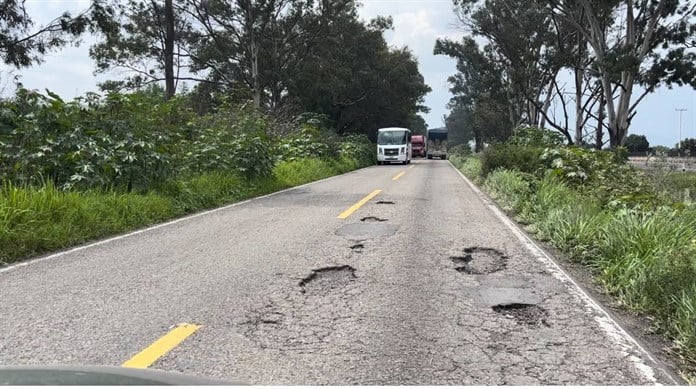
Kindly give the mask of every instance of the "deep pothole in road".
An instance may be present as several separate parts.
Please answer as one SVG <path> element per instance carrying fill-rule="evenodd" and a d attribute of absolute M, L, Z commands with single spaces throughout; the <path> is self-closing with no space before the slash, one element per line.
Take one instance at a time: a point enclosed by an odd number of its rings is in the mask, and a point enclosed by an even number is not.
<path fill-rule="evenodd" d="M 355 274 L 355 269 L 348 265 L 344 265 L 340 266 L 334 266 L 315 269 L 306 277 L 302 279 L 299 283 L 302 293 L 319 293 L 342 288 L 353 282 L 357 278 Z"/>
<path fill-rule="evenodd" d="M 495 249 L 482 247 L 468 247 L 463 250 L 463 255 L 450 257 L 451 261 L 455 264 L 455 270 L 461 273 L 467 274 L 480 275 L 495 273 L 506 268 L 507 262 L 507 256 Z"/>
<path fill-rule="evenodd" d="M 513 319 L 519 324 L 528 325 L 532 326 L 541 324 L 549 327 L 549 325 L 546 320 L 548 315 L 547 311 L 543 308 L 535 304 L 515 303 L 503 304 L 493 306 L 492 310 L 497 313 L 504 315 L 506 317 Z"/>
<path fill-rule="evenodd" d="M 360 219 L 361 222 L 384 222 L 388 220 L 389 219 L 385 219 L 373 216 L 368 216 Z"/>

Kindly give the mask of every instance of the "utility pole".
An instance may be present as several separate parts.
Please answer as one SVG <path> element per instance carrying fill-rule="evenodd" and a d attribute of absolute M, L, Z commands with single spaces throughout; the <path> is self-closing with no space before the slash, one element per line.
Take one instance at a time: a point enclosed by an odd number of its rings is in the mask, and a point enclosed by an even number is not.
<path fill-rule="evenodd" d="M 688 110 L 685 108 L 676 108 L 675 111 L 679 112 L 679 144 L 678 149 L 681 150 L 682 146 L 682 113 Z"/>
<path fill-rule="evenodd" d="M 679 112 L 679 141 L 678 152 L 678 156 L 681 157 L 682 141 L 682 113 L 688 110 L 685 108 L 676 108 L 675 111 Z M 682 161 L 682 171 L 685 171 L 685 161 Z"/>

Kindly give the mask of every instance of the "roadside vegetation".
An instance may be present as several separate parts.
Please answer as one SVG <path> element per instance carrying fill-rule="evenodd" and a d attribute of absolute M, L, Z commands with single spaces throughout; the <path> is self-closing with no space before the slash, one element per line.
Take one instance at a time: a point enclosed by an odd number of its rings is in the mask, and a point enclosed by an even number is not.
<path fill-rule="evenodd" d="M 166 100 L 158 93 L 109 94 L 102 98 L 95 94 L 68 102 L 53 94 L 46 95 L 21 89 L 14 98 L 0 102 L 0 263 L 8 263 L 24 258 L 163 221 L 174 217 L 317 180 L 373 164 L 374 148 L 365 135 L 338 136 L 326 123 L 321 115 L 307 114 L 282 122 L 244 106 L 224 106 L 206 115 L 196 114 L 185 97 Z"/>
<path fill-rule="evenodd" d="M 519 129 L 507 142 L 493 144 L 477 155 L 471 155 L 465 148 L 455 153 L 450 152 L 450 161 L 485 190 L 499 205 L 539 239 L 549 243 L 566 254 L 569 259 L 587 267 L 602 287 L 627 309 L 643 314 L 653 322 L 654 329 L 673 341 L 672 351 L 681 358 L 685 376 L 693 378 L 696 371 L 696 206 L 693 195 L 684 194 L 696 191 L 696 174 L 676 172 L 646 173 L 627 164 L 624 150 L 600 151 L 563 146 L 563 140 L 558 133 L 534 128 Z"/>

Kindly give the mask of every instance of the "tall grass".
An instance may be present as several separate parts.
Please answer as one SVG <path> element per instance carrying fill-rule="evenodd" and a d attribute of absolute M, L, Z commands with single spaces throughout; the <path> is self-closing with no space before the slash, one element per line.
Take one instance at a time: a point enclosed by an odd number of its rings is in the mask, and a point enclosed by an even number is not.
<path fill-rule="evenodd" d="M 0 262 L 11 262 L 16 259 L 80 243 L 100 237 L 121 232 L 163 220 L 170 216 L 172 205 L 170 200 L 162 196 L 152 194 L 148 195 L 92 191 L 79 193 L 59 190 L 50 182 L 37 189 L 29 187 L 19 187 L 6 183 L 0 191 Z"/>
<path fill-rule="evenodd" d="M 484 187 L 493 198 L 499 201 L 504 209 L 515 213 L 519 213 L 530 194 L 530 186 L 528 181 L 524 178 L 522 173 L 515 171 L 500 169 L 489 174 L 485 182 Z"/>

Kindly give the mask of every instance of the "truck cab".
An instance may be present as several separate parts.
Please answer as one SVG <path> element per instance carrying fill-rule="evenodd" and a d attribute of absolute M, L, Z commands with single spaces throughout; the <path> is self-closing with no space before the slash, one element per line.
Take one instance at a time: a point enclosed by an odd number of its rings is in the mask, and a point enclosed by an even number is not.
<path fill-rule="evenodd" d="M 422 135 L 412 135 L 411 141 L 412 145 L 412 156 L 425 157 L 426 153 L 425 137 Z"/>
<path fill-rule="evenodd" d="M 378 129 L 377 144 L 377 161 L 378 165 L 396 162 L 407 164 L 411 162 L 411 132 L 408 128 L 392 127 L 387 128 Z"/>

